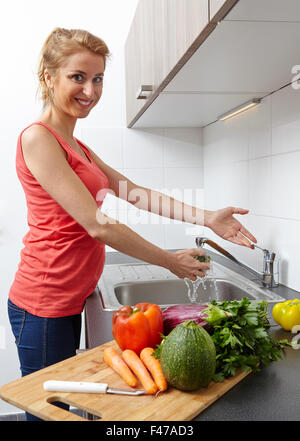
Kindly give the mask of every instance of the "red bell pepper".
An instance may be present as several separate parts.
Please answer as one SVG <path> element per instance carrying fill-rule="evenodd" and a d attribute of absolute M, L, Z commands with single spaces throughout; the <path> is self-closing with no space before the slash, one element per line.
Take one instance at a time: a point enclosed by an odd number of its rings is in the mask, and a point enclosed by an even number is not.
<path fill-rule="evenodd" d="M 149 303 L 138 303 L 133 308 L 130 306 L 124 306 L 114 313 L 112 319 L 112 333 L 114 338 L 122 351 L 126 349 L 130 349 L 134 351 L 139 355 L 140 351 L 145 347 L 150 347 L 155 348 L 162 340 L 161 334 L 163 333 L 163 318 L 161 309 L 158 305 Z"/>

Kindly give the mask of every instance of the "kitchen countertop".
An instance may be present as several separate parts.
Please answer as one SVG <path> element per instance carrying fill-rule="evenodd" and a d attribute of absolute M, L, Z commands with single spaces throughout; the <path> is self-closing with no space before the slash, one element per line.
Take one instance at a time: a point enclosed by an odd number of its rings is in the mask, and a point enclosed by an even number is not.
<path fill-rule="evenodd" d="M 198 421 L 274 421 L 278 420 L 285 421 L 300 421 L 300 408 L 299 404 L 300 390 L 300 350 L 287 348 L 283 359 L 272 363 L 255 374 L 250 374 L 233 388 L 206 409 L 193 420 Z M 85 314 L 86 348 L 92 348 L 113 339 L 111 331 L 112 325 L 112 312 L 103 310 L 98 289 L 86 300 Z M 249 273 L 222 256 L 206 250 L 213 260 L 252 280 L 255 279 Z M 106 264 L 139 263 L 140 261 L 118 252 L 112 252 L 106 254 Z M 272 289 L 284 298 L 291 299 L 299 297 L 299 292 L 280 285 Z M 290 341 L 294 334 L 285 331 L 277 325 L 271 328 L 276 339 L 286 338 Z M 271 324 L 275 325 L 271 313 L 274 304 L 269 304 L 268 311 Z"/>

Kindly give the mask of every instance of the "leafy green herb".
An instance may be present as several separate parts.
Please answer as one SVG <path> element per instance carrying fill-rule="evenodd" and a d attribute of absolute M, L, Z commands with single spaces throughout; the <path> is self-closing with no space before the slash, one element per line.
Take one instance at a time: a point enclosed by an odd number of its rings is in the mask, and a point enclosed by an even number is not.
<path fill-rule="evenodd" d="M 208 314 L 209 311 L 209 316 L 207 319 L 205 316 L 205 320 L 210 323 L 215 325 L 221 322 L 228 317 L 232 317 L 231 313 L 224 310 L 212 303 L 208 305 L 208 306 L 205 310 L 201 311 L 204 312 Z"/>
<path fill-rule="evenodd" d="M 207 255 L 202 255 L 204 256 L 194 256 L 194 258 L 198 260 L 200 262 L 209 262 L 211 261 L 211 257 Z"/>
<path fill-rule="evenodd" d="M 244 297 L 241 301 L 224 301 L 220 303 L 212 301 L 206 309 L 202 311 L 206 321 L 211 325 L 210 334 L 216 346 L 217 362 L 216 372 L 212 380 L 220 382 L 229 377 L 234 375 L 239 368 L 246 372 L 251 370 L 255 372 L 259 370 L 262 365 L 268 365 L 271 361 L 275 361 L 282 358 L 282 353 L 285 348 L 291 346 L 287 340 L 276 341 L 268 331 L 270 326 L 267 314 L 267 304 L 265 301 L 258 303 L 251 302 L 248 298 Z"/>

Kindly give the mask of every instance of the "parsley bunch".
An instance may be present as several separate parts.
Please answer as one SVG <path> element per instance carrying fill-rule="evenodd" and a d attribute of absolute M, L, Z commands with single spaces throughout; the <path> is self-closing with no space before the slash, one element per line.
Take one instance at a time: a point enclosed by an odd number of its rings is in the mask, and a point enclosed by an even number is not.
<path fill-rule="evenodd" d="M 257 303 L 251 302 L 248 298 L 244 297 L 241 301 L 225 301 L 218 303 L 213 300 L 201 314 L 206 314 L 205 319 L 211 326 L 209 332 L 212 338 L 216 348 L 216 370 L 213 380 L 216 382 L 221 382 L 226 378 L 234 376 L 239 367 L 244 371 L 258 371 L 262 365 L 268 365 L 271 361 L 275 361 L 282 358 L 282 353 L 285 347 L 290 346 L 287 340 L 276 341 L 268 331 L 270 326 L 267 314 L 267 303 L 264 301 Z"/>

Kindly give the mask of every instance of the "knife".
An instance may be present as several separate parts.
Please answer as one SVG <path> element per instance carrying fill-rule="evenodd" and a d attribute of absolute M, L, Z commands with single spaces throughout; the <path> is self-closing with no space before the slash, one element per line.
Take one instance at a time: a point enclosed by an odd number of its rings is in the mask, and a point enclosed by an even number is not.
<path fill-rule="evenodd" d="M 146 390 L 137 390 L 130 388 L 122 388 L 108 387 L 108 384 L 105 383 L 87 382 L 65 381 L 49 380 L 43 383 L 44 390 L 48 391 L 59 392 L 68 392 L 91 393 L 107 393 L 116 394 L 131 395 L 136 396 L 146 394 Z"/>

